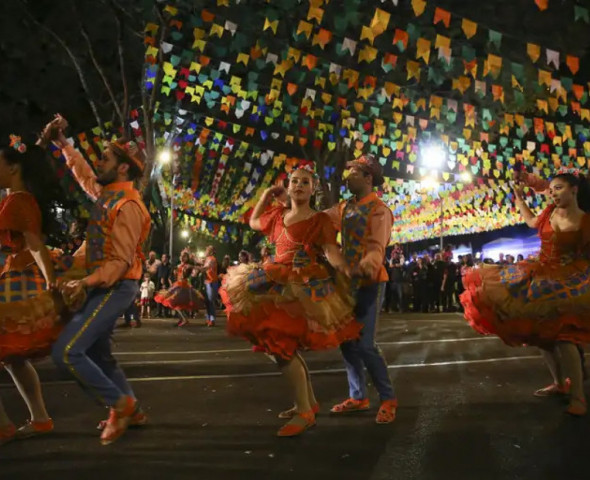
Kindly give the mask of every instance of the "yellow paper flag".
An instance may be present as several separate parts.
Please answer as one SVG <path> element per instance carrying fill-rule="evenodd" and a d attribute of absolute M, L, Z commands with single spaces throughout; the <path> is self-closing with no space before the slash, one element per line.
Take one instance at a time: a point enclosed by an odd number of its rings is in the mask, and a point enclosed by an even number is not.
<path fill-rule="evenodd" d="M 419 16 L 423 14 L 426 6 L 426 0 L 412 0 L 411 3 L 415 16 Z"/>
<path fill-rule="evenodd" d="M 418 59 L 422 58 L 427 65 L 429 62 L 430 50 L 431 42 L 423 38 L 419 38 L 417 42 L 417 51 L 416 58 Z"/>
<path fill-rule="evenodd" d="M 269 18 L 265 18 L 264 26 L 263 27 L 263 31 L 266 31 L 267 29 L 271 29 L 274 34 L 276 34 L 278 26 L 278 20 L 272 21 L 272 22 L 267 19 Z"/>
<path fill-rule="evenodd" d="M 476 34 L 477 30 L 477 23 L 471 21 L 467 19 L 463 19 L 462 22 L 462 29 L 466 37 L 469 38 L 473 37 Z"/>
<path fill-rule="evenodd" d="M 407 71 L 407 79 L 416 78 L 419 82 L 420 78 L 420 64 L 417 62 L 412 61 L 408 60 L 406 65 Z"/>
<path fill-rule="evenodd" d="M 527 43 L 527 53 L 531 59 L 531 60 L 534 64 L 539 58 L 541 53 L 540 46 L 535 44 L 529 43 Z"/>
<path fill-rule="evenodd" d="M 375 11 L 374 17 L 371 22 L 370 27 L 376 37 L 381 34 L 387 29 L 391 14 L 387 12 L 378 8 Z"/>

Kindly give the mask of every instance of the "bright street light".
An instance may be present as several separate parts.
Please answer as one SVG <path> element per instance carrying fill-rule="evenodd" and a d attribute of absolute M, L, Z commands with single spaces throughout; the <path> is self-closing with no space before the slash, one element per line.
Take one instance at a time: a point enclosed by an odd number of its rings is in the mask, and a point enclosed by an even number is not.
<path fill-rule="evenodd" d="M 197 254 L 199 258 L 201 258 L 205 257 L 205 252 L 203 251 L 198 251 Z"/>
<path fill-rule="evenodd" d="M 439 184 L 435 179 L 431 177 L 426 177 L 428 178 L 423 179 L 421 185 L 422 188 L 426 190 L 433 190 L 438 188 Z"/>
<path fill-rule="evenodd" d="M 189 231 L 185 229 L 183 231 L 182 229 L 181 236 L 184 238 L 188 238 L 189 236 Z"/>
<path fill-rule="evenodd" d="M 445 152 L 442 146 L 435 144 L 427 144 L 421 147 L 420 152 L 422 164 L 426 167 L 434 169 L 438 169 L 443 166 L 445 159 Z"/>
<path fill-rule="evenodd" d="M 461 181 L 466 183 L 471 182 L 472 178 L 471 174 L 469 172 L 465 171 L 461 173 L 460 176 Z"/>
<path fill-rule="evenodd" d="M 172 157 L 171 153 L 168 149 L 164 149 L 159 152 L 158 157 L 158 161 L 161 163 L 169 163 Z"/>

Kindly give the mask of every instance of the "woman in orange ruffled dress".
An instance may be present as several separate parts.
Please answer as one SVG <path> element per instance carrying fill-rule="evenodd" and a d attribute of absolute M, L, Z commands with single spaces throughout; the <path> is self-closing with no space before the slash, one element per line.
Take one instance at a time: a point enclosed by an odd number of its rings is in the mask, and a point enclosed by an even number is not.
<path fill-rule="evenodd" d="M 11 146 L 0 147 L 0 189 L 10 189 L 10 193 L 0 202 L 0 245 L 7 258 L 0 274 L 0 368 L 3 364 L 12 377 L 30 412 L 31 419 L 18 430 L 10 420 L 0 401 L 0 445 L 15 438 L 23 438 L 51 432 L 54 426 L 45 406 L 38 376 L 29 359 L 48 355 L 62 328 L 59 315 L 63 305 L 60 295 L 48 290 L 47 286 L 55 283 L 55 275 L 51 257 L 43 242 L 43 236 L 48 233 L 52 225 L 50 208 L 53 191 L 49 183 L 52 173 L 43 151 L 40 147 L 33 145 L 28 146 L 21 142 L 19 137 L 11 136 Z"/>
<path fill-rule="evenodd" d="M 177 324 L 178 328 L 187 325 L 189 322 L 183 312 L 192 312 L 203 308 L 205 304 L 203 295 L 192 287 L 189 280 L 194 267 L 188 262 L 190 258 L 188 252 L 182 251 L 180 258 L 180 263 L 176 269 L 176 280 L 168 290 L 162 290 L 155 295 L 154 300 L 158 303 L 177 312 L 180 318 Z"/>
<path fill-rule="evenodd" d="M 337 347 L 341 342 L 358 338 L 362 326 L 354 319 L 352 298 L 347 280 L 349 271 L 336 243 L 336 232 L 328 216 L 311 208 L 310 199 L 319 183 L 310 164 L 305 164 L 291 172 L 287 193 L 282 186 L 270 187 L 263 194 L 255 208 L 250 221 L 251 228 L 262 231 L 277 248 L 273 262 L 243 264 L 229 269 L 220 292 L 228 318 L 227 327 L 230 334 L 244 337 L 276 359 L 294 394 L 295 406 L 281 413 L 278 417 L 291 419 L 278 432 L 278 436 L 296 436 L 315 424 L 315 415 L 319 409 L 310 380 L 309 371 L 298 350 L 319 350 Z M 290 208 L 281 205 L 268 208 L 274 197 L 286 200 L 286 192 L 290 198 Z M 320 259 L 323 254 L 337 272 L 333 275 Z"/>
<path fill-rule="evenodd" d="M 512 346 L 529 345 L 556 352 L 563 377 L 570 380 L 570 401 L 566 412 L 575 415 L 584 415 L 587 409 L 583 386 L 583 373 L 577 346 L 590 341 L 590 187 L 586 179 L 573 170 L 561 170 L 549 183 L 549 195 L 552 202 L 540 215 L 535 216 L 524 201 L 522 183 L 515 187 L 516 203 L 525 221 L 530 227 L 538 230 L 541 241 L 541 250 L 537 259 L 506 266 L 492 266 L 469 270 L 463 280 L 466 290 L 460 297 L 465 310 L 465 316 L 474 329 L 483 334 L 496 334 L 507 344 Z"/>

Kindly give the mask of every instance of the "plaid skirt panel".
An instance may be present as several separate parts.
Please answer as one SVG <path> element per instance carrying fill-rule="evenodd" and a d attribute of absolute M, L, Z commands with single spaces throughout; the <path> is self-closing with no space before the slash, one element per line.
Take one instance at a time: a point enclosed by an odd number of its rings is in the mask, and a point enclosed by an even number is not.
<path fill-rule="evenodd" d="M 45 281 L 38 266 L 35 264 L 30 266 L 26 270 L 20 271 L 11 271 L 5 272 L 0 275 L 0 302 L 5 303 L 24 300 L 38 295 L 45 290 Z"/>

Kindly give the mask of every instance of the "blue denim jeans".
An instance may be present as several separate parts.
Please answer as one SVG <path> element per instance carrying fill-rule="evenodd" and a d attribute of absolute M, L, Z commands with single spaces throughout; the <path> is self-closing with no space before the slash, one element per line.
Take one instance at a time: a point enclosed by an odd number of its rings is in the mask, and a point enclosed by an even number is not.
<path fill-rule="evenodd" d="M 218 292 L 219 284 L 217 281 L 212 283 L 205 283 L 206 291 L 206 301 L 207 319 L 210 321 L 215 322 L 216 308 L 216 304 Z"/>
<path fill-rule="evenodd" d="M 375 340 L 378 316 L 383 299 L 385 282 L 359 288 L 356 293 L 356 305 L 355 310 L 356 320 L 363 325 L 360 338 L 356 340 L 342 343 L 340 347 L 343 356 L 348 378 L 350 397 L 358 400 L 368 398 L 365 368 L 368 372 L 379 394 L 381 401 L 395 399 L 395 392 L 388 371 L 385 359 Z"/>
<path fill-rule="evenodd" d="M 122 395 L 135 396 L 125 376 L 111 352 L 111 336 L 117 320 L 128 308 L 135 299 L 139 286 L 136 280 L 122 280 L 109 289 L 94 289 L 89 292 L 88 298 L 82 309 L 76 313 L 66 326 L 52 349 L 52 358 L 58 368 L 71 374 L 86 391 L 103 405 L 113 407 Z"/>

